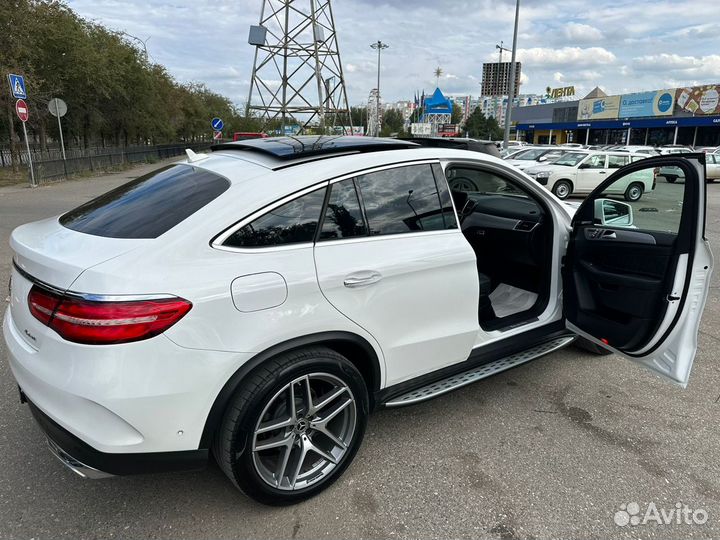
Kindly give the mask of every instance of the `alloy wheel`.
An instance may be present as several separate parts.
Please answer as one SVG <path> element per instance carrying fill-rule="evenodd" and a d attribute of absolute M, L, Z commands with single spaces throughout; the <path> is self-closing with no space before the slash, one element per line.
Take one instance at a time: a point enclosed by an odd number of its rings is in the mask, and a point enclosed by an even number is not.
<path fill-rule="evenodd" d="M 264 482 L 277 489 L 293 491 L 309 487 L 321 481 L 337 466 L 346 454 L 354 435 L 357 418 L 357 403 L 349 386 L 339 378 L 327 373 L 312 373 L 295 379 L 281 388 L 267 403 L 256 424 L 252 437 L 252 454 L 254 467 Z"/>

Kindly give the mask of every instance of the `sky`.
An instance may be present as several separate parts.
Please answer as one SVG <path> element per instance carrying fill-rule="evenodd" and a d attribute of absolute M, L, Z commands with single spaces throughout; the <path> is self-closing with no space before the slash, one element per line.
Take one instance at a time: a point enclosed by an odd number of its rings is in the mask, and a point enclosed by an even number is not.
<path fill-rule="evenodd" d="M 544 93 L 547 87 L 574 86 L 580 98 L 598 85 L 609 94 L 720 82 L 720 9 L 711 8 L 712 2 L 653 0 L 614 1 L 600 0 L 521 0 L 517 58 L 522 62 L 522 93 Z M 482 63 L 499 59 L 495 46 L 502 40 L 508 49 L 512 42 L 515 0 L 336 0 L 332 3 L 350 105 L 366 103 L 369 91 L 376 86 L 377 55 L 369 44 L 379 39 L 390 46 L 382 52 L 381 87 L 384 101 L 412 99 L 416 90 L 434 91 L 436 66 L 444 70 L 438 86 L 448 95 L 479 95 Z M 258 24 L 262 0 L 65 0 L 82 17 L 145 40 L 151 61 L 164 65 L 179 82 L 199 81 L 241 106 L 247 99 L 255 48 L 247 44 L 249 25 Z M 309 0 L 295 0 L 296 4 L 309 4 Z"/>

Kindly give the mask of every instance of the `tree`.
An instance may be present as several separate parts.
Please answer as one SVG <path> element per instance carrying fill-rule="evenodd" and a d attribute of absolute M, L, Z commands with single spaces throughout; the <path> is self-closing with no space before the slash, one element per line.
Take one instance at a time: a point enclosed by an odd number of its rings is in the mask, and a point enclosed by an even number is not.
<path fill-rule="evenodd" d="M 395 109 L 388 109 L 383 115 L 381 132 L 380 136 L 388 136 L 392 134 L 402 132 L 404 125 L 404 118 L 401 112 Z"/>
<path fill-rule="evenodd" d="M 453 105 L 450 124 L 458 125 L 462 122 L 463 116 L 463 110 L 461 106 L 454 102 Z"/>
<path fill-rule="evenodd" d="M 47 111 L 47 104 L 52 97 L 59 97 L 67 102 L 69 113 L 62 119 L 67 145 L 144 144 L 155 144 L 180 140 L 209 140 L 211 129 L 208 121 L 215 116 L 223 117 L 227 131 L 260 131 L 262 124 L 257 117 L 242 115 L 230 100 L 212 91 L 200 83 L 180 84 L 161 66 L 150 62 L 145 52 L 123 35 L 81 18 L 61 0 L 2 0 L 0 4 L 0 68 L 3 79 L 8 72 L 25 75 L 31 116 L 27 126 L 30 139 L 45 147 L 47 138 L 58 139 L 57 124 Z M 19 123 L 14 113 L 14 102 L 7 92 L 0 92 L 0 142 L 10 142 L 13 153 L 17 157 Z"/>
<path fill-rule="evenodd" d="M 474 111 L 470 114 L 465 123 L 464 128 L 468 136 L 492 140 L 499 140 L 503 138 L 503 132 L 494 117 L 486 118 L 480 107 L 476 107 Z"/>

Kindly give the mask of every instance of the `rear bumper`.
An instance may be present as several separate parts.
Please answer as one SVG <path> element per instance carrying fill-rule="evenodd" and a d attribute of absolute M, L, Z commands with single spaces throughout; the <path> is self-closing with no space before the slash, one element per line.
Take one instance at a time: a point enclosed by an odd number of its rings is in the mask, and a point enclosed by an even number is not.
<path fill-rule="evenodd" d="M 100 452 L 81 440 L 55 422 L 30 401 L 27 401 L 35 419 L 47 436 L 50 450 L 62 463 L 83 478 L 101 478 L 110 476 L 164 472 L 199 470 L 206 466 L 210 451 L 206 449 L 169 452 L 117 454 Z"/>
<path fill-rule="evenodd" d="M 66 342 L 49 330 L 39 326 L 29 328 L 40 344 L 38 350 L 26 342 L 14 320 L 12 310 L 5 313 L 3 332 L 8 352 L 8 362 L 15 379 L 29 400 L 53 422 L 93 449 L 104 454 L 169 455 L 208 447 L 201 440 L 211 406 L 225 383 L 249 355 L 214 351 L 191 350 L 180 347 L 162 335 L 145 341 L 117 346 L 85 346 Z M 72 457 L 86 463 L 60 440 L 54 440 Z"/>

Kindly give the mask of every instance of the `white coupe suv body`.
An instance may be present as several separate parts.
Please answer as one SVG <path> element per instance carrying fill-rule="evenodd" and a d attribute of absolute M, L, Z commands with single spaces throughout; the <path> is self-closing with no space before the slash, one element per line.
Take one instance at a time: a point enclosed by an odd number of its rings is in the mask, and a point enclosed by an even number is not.
<path fill-rule="evenodd" d="M 14 254 L 9 308 L 2 324 L 13 374 L 57 457 L 85 477 L 200 468 L 211 454 L 237 486 L 256 499 L 274 505 L 311 497 L 338 477 L 354 458 L 371 409 L 422 401 L 541 356 L 583 336 L 586 345 L 618 353 L 683 386 L 688 381 L 713 258 L 703 237 L 705 209 L 702 155 L 648 159 L 648 167 L 677 166 L 686 174 L 684 184 L 663 183 L 663 199 L 652 203 L 665 212 L 649 214 L 598 189 L 579 207 L 572 224 L 568 208 L 535 182 L 499 159 L 473 152 L 420 147 L 408 142 L 354 137 L 294 137 L 218 144 L 210 155 L 197 155 L 134 180 L 61 216 L 17 227 L 10 238 Z M 607 186 L 642 169 L 638 162 L 608 178 Z"/>

